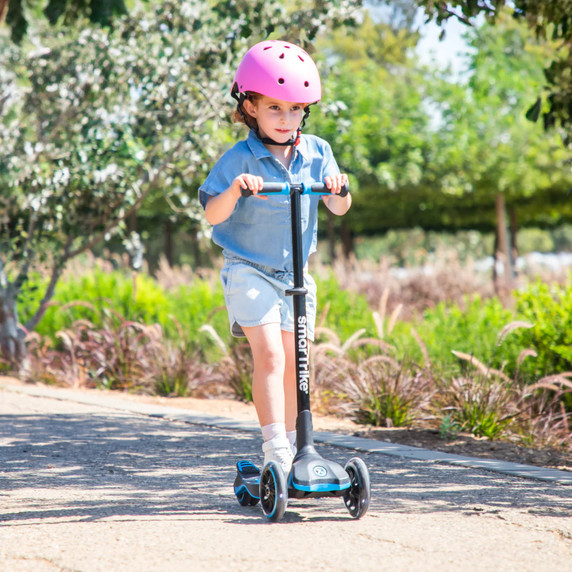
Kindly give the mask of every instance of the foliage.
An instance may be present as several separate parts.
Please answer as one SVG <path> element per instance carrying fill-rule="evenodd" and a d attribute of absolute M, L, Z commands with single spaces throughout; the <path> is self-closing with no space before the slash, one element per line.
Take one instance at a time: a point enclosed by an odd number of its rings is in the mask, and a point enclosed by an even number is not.
<path fill-rule="evenodd" d="M 319 325 L 335 330 L 343 340 L 350 338 L 355 332 L 363 328 L 370 335 L 374 333 L 375 327 L 367 301 L 365 297 L 348 290 L 342 289 L 332 273 L 327 276 L 321 277 L 316 275 L 315 280 L 317 285 L 318 293 L 317 321 Z"/>
<path fill-rule="evenodd" d="M 117 315 L 115 320 L 106 320 L 99 328 L 86 320 L 78 320 L 68 329 L 58 331 L 57 336 L 62 342 L 59 348 L 54 348 L 50 340 L 34 333 L 29 337 L 30 367 L 28 374 L 33 381 L 110 389 L 133 390 L 169 396 L 204 395 L 207 388 L 211 389 L 216 379 L 212 369 L 198 353 L 188 348 L 182 339 L 174 343 L 164 339 L 161 328 L 158 324 L 146 325 L 126 320 Z"/>
<path fill-rule="evenodd" d="M 376 338 L 382 343 L 391 344 L 400 359 L 411 359 L 451 375 L 462 374 L 466 364 L 451 352 L 475 356 L 497 369 L 504 369 L 510 376 L 529 381 L 544 375 L 572 370 L 569 335 L 572 330 L 570 322 L 572 293 L 570 285 L 548 284 L 538 281 L 516 293 L 516 309 L 508 310 L 494 297 L 471 296 L 459 297 L 459 303 L 440 302 L 440 288 L 446 288 L 447 278 L 442 275 L 437 282 L 422 278 L 414 289 L 404 281 L 402 287 L 382 277 L 371 276 L 392 290 L 376 294 L 369 303 L 365 295 L 356 293 L 357 285 L 348 280 L 343 288 L 333 272 L 321 277 L 319 272 L 314 275 L 319 289 L 317 341 L 335 343 L 340 347 L 359 332 L 362 340 Z M 164 277 L 165 285 L 143 273 L 132 273 L 96 265 L 91 271 L 66 273 L 37 331 L 57 343 L 56 332 L 69 329 L 76 320 L 87 320 L 97 327 L 123 319 L 149 325 L 161 323 L 164 336 L 176 342 L 182 335 L 192 348 L 202 347 L 211 360 L 222 354 L 212 337 L 200 332 L 205 323 L 213 327 L 228 353 L 235 350 L 229 331 L 222 288 L 215 274 L 204 278 L 192 277 L 183 283 Z M 41 291 L 40 287 L 25 291 L 18 312 L 24 317 L 34 308 Z M 408 305 L 410 298 L 425 299 L 426 308 L 416 317 L 397 303 L 399 296 Z M 519 327 L 524 322 L 532 324 L 530 328 Z M 371 307 L 374 303 L 379 306 L 376 314 Z M 433 292 L 422 290 L 429 284 Z M 344 279 L 349 279 L 346 269 Z M 498 332 L 504 332 L 499 340 Z"/>
<path fill-rule="evenodd" d="M 566 154 L 554 134 L 544 134 L 541 127 L 526 120 L 525 113 L 529 101 L 534 98 L 543 81 L 542 66 L 551 55 L 551 47 L 535 41 L 528 29 L 505 16 L 499 18 L 496 27 L 485 24 L 467 34 L 469 67 L 461 80 L 450 78 L 448 74 L 420 68 L 408 51 L 415 40 L 414 34 L 396 33 L 386 26 L 364 20 L 362 27 L 343 37 L 324 38 L 320 41 L 332 64 L 325 83 L 326 94 L 319 115 L 312 117 L 312 126 L 331 143 L 341 168 L 351 174 L 355 191 L 353 208 L 345 218 L 355 236 L 376 235 L 389 229 L 410 228 L 415 225 L 427 230 L 455 231 L 465 229 L 490 232 L 496 229 L 495 196 L 500 193 L 516 216 L 519 226 L 537 225 L 550 226 L 572 219 L 572 211 L 566 193 L 572 183 Z"/>
<path fill-rule="evenodd" d="M 572 390 L 571 373 L 546 376 L 531 386 L 527 386 L 523 392 L 521 413 L 517 421 L 518 423 L 517 429 L 523 442 L 534 445 L 544 444 L 549 446 L 570 447 L 572 434 L 570 423 L 572 419 L 569 407 L 566 411 L 565 403 L 572 403 Z"/>
<path fill-rule="evenodd" d="M 534 333 L 533 319 L 549 321 L 541 331 L 545 333 L 561 297 L 554 297 L 555 291 L 570 299 L 568 287 L 543 289 L 536 283 L 524 291 L 529 302 L 540 292 L 535 309 L 546 307 L 546 313 L 530 316 L 530 323 L 515 319 L 516 311 L 502 310 L 495 299 L 469 298 L 463 307 L 440 304 L 413 322 L 400 321 L 395 308 L 388 316 L 386 295 L 377 312 L 361 308 L 363 297 L 347 295 L 330 275 L 327 280 L 334 295 L 329 301 L 331 317 L 354 313 L 354 318 L 338 330 L 334 319 L 328 327 L 318 325 L 312 353 L 313 399 L 321 411 L 352 416 L 357 422 L 382 426 L 412 426 L 436 429 L 447 439 L 462 430 L 490 438 L 514 438 L 529 444 L 565 445 L 570 433 L 571 372 L 555 372 L 533 383 L 525 373 L 526 362 L 535 363 L 534 343 L 525 337 Z M 28 338 L 31 362 L 29 377 L 45 382 L 124 389 L 168 395 L 231 395 L 246 402 L 252 400 L 252 358 L 247 343 L 230 339 L 225 311 L 219 311 L 223 293 L 206 277 L 193 277 L 189 284 L 162 269 L 163 284 L 146 277 L 134 291 L 132 275 L 95 267 L 91 278 L 72 271 L 60 282 L 62 293 L 74 297 L 82 289 L 86 295 L 81 301 L 51 306 L 54 316 L 41 324 L 54 326 L 50 336 L 31 333 Z M 356 317 L 365 311 L 373 326 L 352 331 L 348 328 L 361 324 Z M 176 306 L 178 319 L 169 318 L 160 327 L 156 317 L 168 316 Z M 193 292 L 200 292 L 211 291 L 211 298 L 193 297 Z M 202 324 L 195 330 L 188 325 L 195 319 Z M 172 295 L 184 287 L 184 294 L 171 300 Z M 155 302 L 145 304 L 146 295 Z M 322 309 L 322 321 L 328 314 Z"/>
<path fill-rule="evenodd" d="M 441 389 L 439 401 L 443 402 L 442 410 L 450 412 L 451 426 L 478 436 L 483 436 L 493 439 L 500 436 L 518 412 L 514 391 L 505 381 L 480 375 L 468 377 L 455 377 Z"/>
<path fill-rule="evenodd" d="M 146 274 L 114 270 L 97 265 L 92 269 L 84 272 L 79 276 L 67 272 L 59 283 L 55 296 L 36 331 L 43 336 L 48 336 L 54 340 L 57 332 L 69 328 L 76 320 L 86 319 L 99 328 L 106 322 L 117 320 L 116 315 L 132 321 L 151 325 L 160 322 L 165 336 L 174 341 L 182 336 L 195 348 L 207 341 L 198 331 L 204 323 L 211 323 L 221 332 L 228 331 L 226 313 L 218 310 L 224 309 L 224 297 L 219 282 L 196 279 L 187 284 L 177 284 L 168 290 Z M 40 296 L 41 287 L 37 287 L 22 299 L 19 310 L 24 319 L 35 306 L 34 296 Z"/>
<path fill-rule="evenodd" d="M 226 380 L 236 397 L 240 400 L 246 402 L 253 402 L 252 377 L 253 366 L 251 352 L 247 342 L 233 343 L 227 356 L 220 361 L 218 365 L 218 370 L 222 378 Z"/>
<path fill-rule="evenodd" d="M 228 345 L 224 342 L 214 328 L 209 324 L 204 324 L 200 330 L 208 334 L 222 352 L 223 356 L 218 362 L 216 367 L 218 372 L 221 377 L 231 388 L 235 397 L 242 401 L 249 402 L 253 402 L 252 378 L 253 364 L 251 351 L 248 342 L 243 342 L 233 341 Z"/>
<path fill-rule="evenodd" d="M 401 363 L 392 357 L 396 353 L 394 348 L 377 337 L 363 338 L 364 330 L 358 330 L 342 344 L 336 333 L 328 328 L 319 328 L 317 332 L 320 341 L 315 346 L 312 357 L 315 374 L 314 380 L 322 402 L 328 402 L 326 406 L 329 411 L 351 413 L 358 423 L 379 426 L 405 426 L 410 424 L 425 412 L 432 396 L 433 380 L 430 374 L 405 361 Z"/>
<path fill-rule="evenodd" d="M 517 313 L 525 320 L 531 323 L 533 327 L 518 332 L 518 338 L 520 345 L 532 349 L 538 356 L 533 360 L 527 360 L 522 372 L 532 379 L 560 372 L 572 371 L 572 285 L 570 281 L 565 285 L 549 284 L 538 281 L 517 294 Z"/>
<path fill-rule="evenodd" d="M 183 207 L 186 215 L 200 226 L 204 220 L 197 201 L 187 199 L 188 188 L 199 174 L 204 174 L 225 143 L 217 127 L 226 116 L 229 81 L 248 43 L 277 31 L 304 32 L 305 41 L 311 41 L 319 30 L 351 20 L 352 2 L 335 1 L 287 11 L 278 0 L 249 2 L 188 0 L 181 2 L 162 2 L 114 21 L 112 28 L 77 26 L 61 29 L 39 27 L 39 50 L 27 45 L 16 47 L 0 36 L 0 187 L 6 190 L 0 198 L 0 301 L 10 307 L 0 315 L 11 317 L 10 332 L 0 324 L 0 342 L 10 358 L 22 351 L 11 346 L 17 343 L 15 302 L 32 269 L 38 263 L 48 265 L 50 278 L 38 306 L 25 325 L 30 332 L 38 325 L 67 262 L 115 234 L 123 234 L 135 268 L 142 262 L 142 247 L 139 235 L 127 232 L 127 222 L 145 202 L 169 194 Z"/>
<path fill-rule="evenodd" d="M 6 21 L 10 27 L 12 40 L 17 43 L 21 43 L 27 34 L 30 23 L 30 10 L 34 10 L 36 19 L 42 13 L 49 22 L 53 25 L 59 22 L 64 23 L 69 26 L 76 24 L 84 18 L 88 18 L 91 23 L 107 26 L 111 25 L 114 18 L 127 13 L 125 0 L 83 0 L 79 1 L 73 0 L 49 0 L 45 3 L 26 2 L 25 0 L 10 0 Z M 42 9 L 38 4 L 44 4 Z"/>
<path fill-rule="evenodd" d="M 453 358 L 452 350 L 478 356 L 494 367 L 499 367 L 508 355 L 515 354 L 515 361 L 518 351 L 510 339 L 501 347 L 497 346 L 497 334 L 505 325 L 513 320 L 512 312 L 504 308 L 498 299 L 492 298 L 483 300 L 480 296 L 466 297 L 463 305 L 456 305 L 443 302 L 425 311 L 421 319 L 416 321 L 415 328 L 426 347 L 432 363 L 445 372 L 458 372 L 461 365 Z M 409 324 L 398 324 L 388 341 L 395 344 L 403 352 L 416 357 L 420 356 L 417 344 L 411 336 Z"/>
<path fill-rule="evenodd" d="M 415 372 L 413 368 L 404 363 L 400 364 L 400 368 L 391 370 L 387 362 L 370 358 L 357 368 L 357 375 L 347 379 L 344 385 L 349 399 L 354 403 L 356 408 L 355 415 L 358 423 L 376 426 L 397 427 L 410 426 L 420 414 L 426 410 L 432 396 L 431 384 L 433 380 L 423 371 Z"/>
<path fill-rule="evenodd" d="M 321 41 L 325 53 L 333 52 L 334 63 L 325 83 L 324 103 L 316 117 L 312 116 L 312 128 L 330 142 L 341 169 L 351 174 L 358 183 L 358 190 L 355 194 L 353 207 L 346 217 L 355 234 L 378 232 L 393 226 L 389 221 L 397 212 L 387 212 L 387 201 L 419 182 L 422 175 L 429 120 L 422 103 L 426 88 L 425 80 L 407 56 L 416 36 L 400 34 L 381 24 L 373 25 L 367 18 L 361 27 L 345 37 L 335 36 Z"/>
<path fill-rule="evenodd" d="M 439 433 L 442 439 L 450 440 L 456 438 L 460 430 L 460 428 L 456 422 L 451 414 L 448 414 L 443 417 L 439 429 Z"/>
<path fill-rule="evenodd" d="M 571 4 L 569 0 L 559 0 L 548 2 L 541 0 L 516 0 L 509 2 L 505 0 L 476 1 L 472 0 L 456 0 L 452 2 L 437 2 L 433 0 L 417 0 L 417 4 L 425 9 L 428 19 L 435 18 L 439 25 L 453 17 L 469 25 L 479 16 L 484 15 L 490 22 L 495 22 L 505 14 L 508 9 L 516 20 L 524 21 L 539 39 L 549 39 L 557 45 L 557 50 L 545 68 L 545 104 L 542 103 L 542 95 L 539 90 L 537 102 L 530 108 L 528 114 L 531 119 L 537 119 L 542 110 L 545 128 L 559 126 L 565 145 L 572 146 L 571 128 L 572 124 L 572 110 L 570 106 L 572 99 L 572 75 L 570 74 L 572 53 L 572 27 L 570 23 Z"/>

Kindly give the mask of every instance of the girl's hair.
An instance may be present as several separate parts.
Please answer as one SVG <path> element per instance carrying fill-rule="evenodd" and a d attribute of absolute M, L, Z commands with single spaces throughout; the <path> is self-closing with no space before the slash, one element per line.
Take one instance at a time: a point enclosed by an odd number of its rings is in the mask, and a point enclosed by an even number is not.
<path fill-rule="evenodd" d="M 243 123 L 248 127 L 252 129 L 257 129 L 257 123 L 255 118 L 248 114 L 241 103 L 239 103 L 233 114 L 233 123 Z M 245 92 L 245 98 L 254 103 L 263 96 L 258 93 L 254 92 Z"/>

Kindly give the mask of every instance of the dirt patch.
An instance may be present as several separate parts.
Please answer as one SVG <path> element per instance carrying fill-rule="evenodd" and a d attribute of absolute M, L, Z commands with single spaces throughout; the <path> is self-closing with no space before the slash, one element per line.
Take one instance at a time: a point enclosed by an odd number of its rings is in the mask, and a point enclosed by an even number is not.
<path fill-rule="evenodd" d="M 572 471 L 572 452 L 563 451 L 551 448 L 543 448 L 539 449 L 520 446 L 509 442 L 476 437 L 470 434 L 462 433 L 453 438 L 449 439 L 442 437 L 437 430 L 418 429 L 384 428 L 370 428 L 353 432 L 357 436 L 444 452 L 466 456 L 499 460 L 568 471 Z"/>

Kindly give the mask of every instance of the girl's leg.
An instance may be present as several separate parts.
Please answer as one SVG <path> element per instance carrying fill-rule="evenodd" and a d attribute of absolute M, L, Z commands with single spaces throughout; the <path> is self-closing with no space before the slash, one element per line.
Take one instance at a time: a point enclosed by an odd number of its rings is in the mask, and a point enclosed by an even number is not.
<path fill-rule="evenodd" d="M 284 377 L 285 357 L 280 327 L 279 323 L 273 323 L 252 327 L 242 327 L 252 350 L 254 364 L 253 385 L 253 399 L 261 427 L 276 423 L 285 423 L 285 402 L 283 381 Z"/>
<path fill-rule="evenodd" d="M 283 383 L 284 383 L 285 407 L 286 435 L 290 444 L 293 454 L 296 454 L 296 430 L 297 408 L 296 368 L 295 351 L 295 338 L 292 332 L 282 331 L 282 338 L 285 355 L 285 367 Z"/>
<path fill-rule="evenodd" d="M 285 420 L 285 396 L 284 389 L 285 355 L 279 322 L 260 326 L 243 328 L 252 350 L 254 364 L 253 385 L 253 398 L 264 440 L 263 447 L 265 465 L 271 460 L 278 462 L 287 475 L 290 471 L 293 455 L 286 433 Z"/>
<path fill-rule="evenodd" d="M 285 356 L 285 366 L 283 380 L 285 399 L 285 420 L 287 432 L 295 431 L 296 427 L 297 409 L 296 375 L 295 358 L 295 346 L 294 335 L 292 332 L 282 331 L 282 340 Z"/>

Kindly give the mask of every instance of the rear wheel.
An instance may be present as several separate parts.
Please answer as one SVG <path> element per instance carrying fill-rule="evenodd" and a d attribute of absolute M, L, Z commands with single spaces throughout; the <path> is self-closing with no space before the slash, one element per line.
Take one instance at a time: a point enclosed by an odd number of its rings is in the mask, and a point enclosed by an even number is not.
<path fill-rule="evenodd" d="M 286 481 L 283 470 L 279 464 L 274 461 L 269 461 L 263 468 L 260 480 L 260 499 L 263 512 L 268 519 L 273 522 L 278 522 L 283 518 L 287 504 L 287 492 Z"/>
<path fill-rule="evenodd" d="M 352 517 L 358 519 L 364 516 L 367 512 L 370 500 L 371 492 L 369 473 L 366 465 L 362 459 L 356 457 L 349 460 L 345 467 L 350 479 L 350 488 L 344 493 L 344 502 L 349 512 Z"/>
<path fill-rule="evenodd" d="M 237 495 L 237 499 L 240 505 L 243 506 L 255 506 L 259 501 L 259 499 L 254 497 L 247 491 L 244 491 L 238 494 Z"/>

